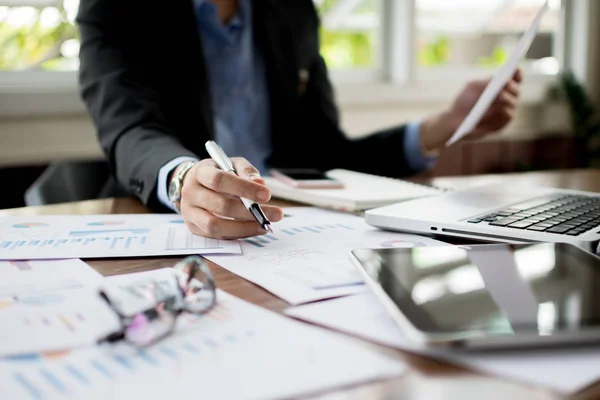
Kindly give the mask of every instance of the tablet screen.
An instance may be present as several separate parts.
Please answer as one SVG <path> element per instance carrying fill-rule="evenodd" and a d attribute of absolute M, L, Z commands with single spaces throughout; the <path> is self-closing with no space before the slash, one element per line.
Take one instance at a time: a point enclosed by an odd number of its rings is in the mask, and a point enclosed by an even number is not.
<path fill-rule="evenodd" d="M 431 333 L 460 333 L 475 331 L 499 334 L 514 334 L 520 331 L 548 335 L 560 330 L 577 330 L 590 325 L 598 325 L 600 321 L 600 258 L 572 245 L 564 244 L 542 243 L 527 245 L 482 245 L 457 247 L 451 246 L 363 250 L 354 250 L 353 254 L 367 273 L 417 329 Z"/>

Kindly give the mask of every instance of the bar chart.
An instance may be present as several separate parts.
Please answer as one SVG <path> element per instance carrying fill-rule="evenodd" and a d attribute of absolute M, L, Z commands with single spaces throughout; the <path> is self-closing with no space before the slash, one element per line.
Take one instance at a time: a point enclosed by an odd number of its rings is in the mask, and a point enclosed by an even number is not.
<path fill-rule="evenodd" d="M 54 215 L 38 216 L 35 221 L 21 217 L 11 217 L 3 220 L 0 226 L 0 260 L 31 259 L 35 260 L 44 259 L 102 258 L 164 255 L 213 254 L 241 254 L 241 247 L 238 241 L 215 240 L 192 234 L 181 217 L 164 214 L 124 215 L 58 216 Z"/>
<path fill-rule="evenodd" d="M 115 351 L 91 351 L 69 354 L 55 360 L 50 360 L 42 355 L 8 358 L 13 368 L 11 375 L 13 386 L 20 390 L 21 398 L 38 399 L 53 398 L 58 395 L 66 398 L 78 394 L 82 387 L 99 390 L 105 384 L 121 381 L 123 385 L 133 376 L 143 376 L 148 372 L 163 370 L 167 373 L 171 369 L 178 363 L 185 362 L 195 366 L 204 365 L 208 369 L 211 355 L 229 351 L 234 347 L 250 345 L 256 334 L 253 330 L 248 329 L 200 338 L 174 340 L 146 349 L 133 349 L 123 346 Z"/>
<path fill-rule="evenodd" d="M 36 351 L 45 351 L 71 348 L 83 345 L 93 344 L 100 338 L 119 329 L 120 324 L 116 315 L 99 297 L 95 292 L 84 295 L 80 293 L 68 292 L 64 293 L 50 292 L 34 296 L 28 295 L 2 299 L 2 306 L 0 310 L 0 355 L 5 356 Z"/>
<path fill-rule="evenodd" d="M 147 237 L 143 235 L 127 235 L 125 236 L 102 236 L 82 238 L 62 238 L 52 239 L 12 240 L 5 240 L 0 242 L 0 248 L 8 252 L 25 248 L 29 249 L 50 247 L 57 248 L 66 248 L 100 246 L 111 250 L 120 248 L 125 249 L 129 249 L 136 245 L 142 245 L 146 242 Z"/>
<path fill-rule="evenodd" d="M 207 370 L 226 357 L 236 357 L 246 349 L 250 348 L 258 336 L 256 329 L 247 324 L 239 324 L 239 311 L 226 296 L 207 314 L 200 316 L 184 314 L 187 318 L 181 319 L 177 329 L 184 332 L 190 327 L 192 333 L 170 337 L 154 346 L 147 348 L 137 348 L 124 344 L 117 344 L 106 348 L 94 347 L 80 351 L 70 352 L 27 354 L 7 357 L 10 374 L 0 374 L 0 381 L 9 377 L 14 388 L 22 395 L 18 398 L 40 399 L 53 398 L 57 395 L 67 397 L 76 396 L 83 387 L 93 390 L 98 389 L 109 382 L 127 385 L 132 377 L 148 377 L 147 373 L 161 372 L 168 373 L 182 363 L 188 363 L 201 370 Z M 44 326 L 76 331 L 87 321 L 93 320 L 94 316 L 89 317 L 81 313 L 74 313 L 70 315 L 57 315 L 53 317 L 44 317 L 25 322 L 42 334 Z M 197 325 L 202 329 L 194 330 Z"/>
<path fill-rule="evenodd" d="M 265 310 L 219 291 L 218 296 L 222 309 L 229 314 L 225 322 L 202 317 L 191 330 L 181 330 L 150 347 L 138 348 L 124 344 L 86 347 L 58 357 L 32 356 L 0 360 L 0 385 L 3 399 L 84 399 L 88 400 L 169 399 L 188 398 L 211 399 L 222 398 L 235 399 L 297 398 L 336 387 L 343 387 L 360 382 L 369 382 L 404 373 L 405 366 L 346 338 Z M 263 360 L 267 363 L 268 368 L 256 368 Z"/>
<path fill-rule="evenodd" d="M 330 234 L 334 234 L 336 230 L 339 231 L 353 231 L 356 229 L 347 224 L 337 223 L 333 224 L 325 223 L 327 224 L 304 225 L 300 226 L 288 227 L 285 229 L 281 229 L 283 236 L 288 238 L 300 235 Z M 277 237 L 269 234 L 246 239 L 242 240 L 246 243 L 258 248 L 262 248 L 267 247 L 269 244 L 281 240 Z"/>

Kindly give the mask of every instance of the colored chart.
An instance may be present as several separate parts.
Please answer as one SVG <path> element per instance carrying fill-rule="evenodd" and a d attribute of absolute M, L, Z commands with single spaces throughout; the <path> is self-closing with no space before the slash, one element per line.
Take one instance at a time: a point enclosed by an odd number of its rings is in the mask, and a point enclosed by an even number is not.
<path fill-rule="evenodd" d="M 67 356 L 72 353 L 68 350 L 61 350 L 63 351 L 58 351 L 38 353 L 22 354 L 10 356 L 5 357 L 7 360 L 12 361 L 30 362 L 35 361 L 35 362 L 40 361 L 44 359 L 49 360 L 55 360 L 67 357 Z"/>
<path fill-rule="evenodd" d="M 66 297 L 62 294 L 57 292 L 33 292 L 29 294 L 21 294 L 17 296 L 2 298 L 0 298 L 0 310 L 7 309 L 20 305 L 25 306 L 50 306 L 63 303 Z"/>
<path fill-rule="evenodd" d="M 151 230 L 145 228 L 143 229 L 115 229 L 105 230 L 73 231 L 69 232 L 69 235 L 78 237 L 85 236 L 104 234 L 120 233 L 127 232 L 133 234 L 140 234 L 147 233 Z"/>
<path fill-rule="evenodd" d="M 132 351 L 122 350 L 111 354 L 99 352 L 75 353 L 52 360 L 46 355 L 29 355 L 10 358 L 12 369 L 11 379 L 22 394 L 23 398 L 40 399 L 52 397 L 57 393 L 65 397 L 76 398 L 82 385 L 86 387 L 104 385 L 115 380 L 130 381 L 132 373 L 141 374 L 158 369 L 170 370 L 180 363 L 185 362 L 203 363 L 212 354 L 220 354 L 235 350 L 236 346 L 250 346 L 257 336 L 256 332 L 251 329 L 231 332 L 224 332 L 220 335 L 197 337 L 193 340 L 187 339 L 172 340 L 149 348 Z"/>
<path fill-rule="evenodd" d="M 21 223 L 13 225 L 13 228 L 23 229 L 24 228 L 29 228 L 44 227 L 49 226 L 49 225 L 45 223 L 31 222 L 24 222 L 26 223 Z"/>
<path fill-rule="evenodd" d="M 116 220 L 118 221 L 103 221 L 91 222 L 86 225 L 90 226 L 109 226 L 122 225 L 126 222 L 124 221 L 120 221 Z"/>
<path fill-rule="evenodd" d="M 41 306 L 59 304 L 65 301 L 65 296 L 59 293 L 55 292 L 51 292 L 47 293 L 38 293 L 23 295 L 18 296 L 18 302 L 22 304 Z"/>
<path fill-rule="evenodd" d="M 426 245 L 424 243 L 416 241 L 398 240 L 390 240 L 392 241 L 388 241 L 381 243 L 381 246 L 385 248 L 406 248 L 421 247 L 425 247 Z"/>
<path fill-rule="evenodd" d="M 100 237 L 76 238 L 64 238 L 40 240 L 16 240 L 12 241 L 8 240 L 0 242 L 0 249 L 9 250 L 21 250 L 21 248 L 39 248 L 52 247 L 56 248 L 65 247 L 71 248 L 75 247 L 98 246 L 105 246 L 112 250 L 117 249 L 128 249 L 135 245 L 144 245 L 147 239 L 146 236 L 129 235 L 125 236 Z M 26 271 L 25 266 L 21 265 L 19 269 Z M 73 234 L 78 232 L 69 233 L 74 236 Z"/>
<path fill-rule="evenodd" d="M 175 220 L 171 220 L 170 223 L 173 224 L 184 224 L 184 220 L 182 219 L 177 219 Z"/>
<path fill-rule="evenodd" d="M 320 224 L 318 225 L 308 225 L 285 229 L 282 229 L 281 232 L 288 236 L 293 236 L 301 234 L 320 234 L 327 231 L 336 230 L 341 230 L 352 231 L 355 229 L 345 224 Z M 263 235 L 243 240 L 243 241 L 256 247 L 262 248 L 271 243 L 280 239 L 273 235 Z"/>
<path fill-rule="evenodd" d="M 0 310 L 7 309 L 8 309 L 12 307 L 14 303 L 11 299 L 7 298 L 3 298 L 5 299 L 0 299 Z"/>

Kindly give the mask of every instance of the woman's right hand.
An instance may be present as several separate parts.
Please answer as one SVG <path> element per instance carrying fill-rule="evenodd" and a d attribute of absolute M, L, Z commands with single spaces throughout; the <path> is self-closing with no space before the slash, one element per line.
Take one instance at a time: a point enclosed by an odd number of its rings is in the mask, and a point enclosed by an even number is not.
<path fill-rule="evenodd" d="M 271 194 L 258 170 L 244 158 L 231 158 L 238 175 L 221 170 L 212 159 L 206 159 L 199 162 L 186 174 L 183 183 L 179 208 L 185 222 L 193 234 L 218 239 L 235 239 L 260 235 L 267 233 L 253 217 L 241 201 L 240 196 L 259 203 L 267 218 L 272 222 L 277 222 L 283 219 L 283 210 L 276 206 L 262 205 L 270 200 Z"/>

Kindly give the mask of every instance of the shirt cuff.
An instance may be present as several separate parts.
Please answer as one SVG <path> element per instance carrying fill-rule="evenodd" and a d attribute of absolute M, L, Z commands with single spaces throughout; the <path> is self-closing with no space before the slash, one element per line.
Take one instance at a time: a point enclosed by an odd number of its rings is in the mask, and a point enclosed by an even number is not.
<path fill-rule="evenodd" d="M 433 168 L 437 160 L 437 156 L 427 156 L 423 154 L 421 147 L 420 132 L 421 134 L 421 122 L 407 124 L 404 139 L 404 149 L 405 157 L 410 168 L 417 172 L 421 172 L 428 169 Z"/>
<path fill-rule="evenodd" d="M 166 164 L 159 170 L 157 186 L 157 196 L 160 202 L 167 207 L 173 211 L 177 211 L 173 204 L 169 201 L 168 194 L 168 179 L 169 175 L 177 166 L 183 162 L 187 161 L 191 161 L 195 162 L 199 160 L 191 157 L 179 157 L 172 160 Z"/>

